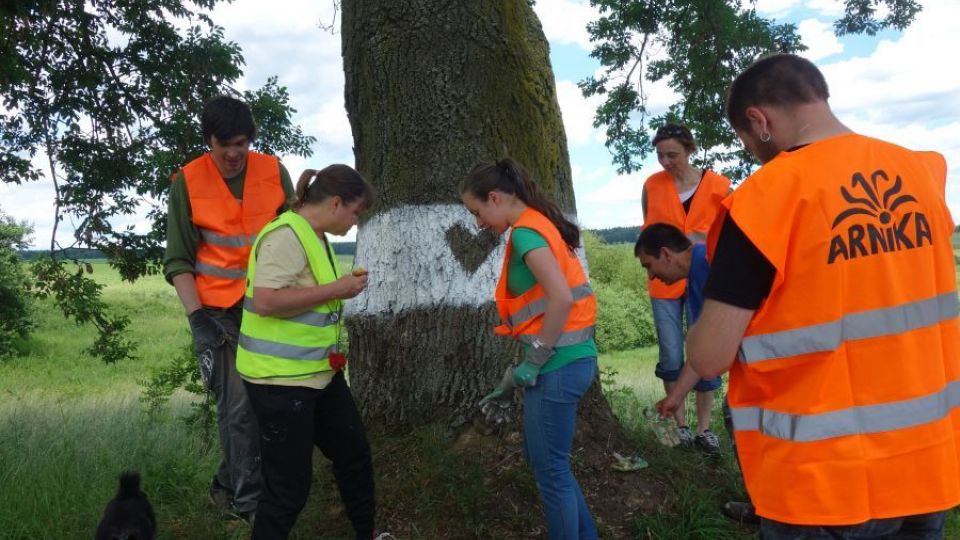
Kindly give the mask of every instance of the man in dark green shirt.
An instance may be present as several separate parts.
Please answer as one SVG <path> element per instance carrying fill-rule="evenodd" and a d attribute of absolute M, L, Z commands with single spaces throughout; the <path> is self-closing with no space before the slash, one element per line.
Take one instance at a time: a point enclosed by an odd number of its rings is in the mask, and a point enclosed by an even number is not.
<path fill-rule="evenodd" d="M 257 132 L 248 105 L 233 98 L 222 96 L 209 101 L 201 115 L 201 130 L 210 151 L 191 162 L 174 176 L 168 201 L 167 241 L 164 262 L 164 276 L 175 288 L 189 321 L 202 379 L 216 397 L 218 427 L 223 457 L 210 486 L 210 501 L 233 515 L 250 522 L 255 511 L 260 490 L 258 429 L 242 381 L 236 370 L 235 361 L 242 312 L 243 288 L 234 286 L 224 291 L 223 284 L 243 280 L 249 247 L 249 237 L 260 230 L 237 236 L 223 235 L 238 223 L 251 224 L 251 204 L 244 205 L 245 182 L 256 182 L 258 196 L 267 194 L 277 202 L 276 215 L 286 210 L 294 192 L 289 174 L 276 158 L 250 152 L 250 146 Z M 210 263 L 209 256 L 216 262 L 223 258 L 218 249 L 230 255 L 232 268 L 218 268 Z M 197 201 L 207 209 L 194 216 Z M 256 178 L 248 178 L 248 170 L 256 170 Z M 227 190 L 210 183 L 223 181 Z M 198 261 L 198 253 L 203 253 L 207 260 Z M 191 199 L 191 186 L 197 191 Z M 210 193 L 221 194 L 211 199 Z"/>

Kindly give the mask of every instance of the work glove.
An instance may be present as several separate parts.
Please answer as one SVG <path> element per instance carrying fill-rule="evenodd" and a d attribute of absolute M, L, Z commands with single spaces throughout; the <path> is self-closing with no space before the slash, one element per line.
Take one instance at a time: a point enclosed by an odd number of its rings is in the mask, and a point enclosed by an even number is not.
<path fill-rule="evenodd" d="M 197 355 L 199 372 L 204 384 L 207 388 L 212 388 L 212 375 L 214 360 L 214 351 L 225 345 L 228 340 L 227 333 L 223 325 L 202 308 L 193 312 L 188 316 L 188 320 L 193 338 L 194 348 Z"/>
<path fill-rule="evenodd" d="M 512 417 L 513 395 L 514 391 L 513 378 L 513 366 L 507 368 L 501 381 L 496 388 L 488 394 L 479 402 L 479 406 L 486 422 L 496 425 L 510 422 Z"/>
<path fill-rule="evenodd" d="M 535 386 L 537 378 L 542 367 L 554 353 L 554 349 L 546 347 L 542 345 L 536 346 L 532 346 L 528 349 L 526 359 L 514 370 L 512 381 L 514 386 L 523 387 Z"/>

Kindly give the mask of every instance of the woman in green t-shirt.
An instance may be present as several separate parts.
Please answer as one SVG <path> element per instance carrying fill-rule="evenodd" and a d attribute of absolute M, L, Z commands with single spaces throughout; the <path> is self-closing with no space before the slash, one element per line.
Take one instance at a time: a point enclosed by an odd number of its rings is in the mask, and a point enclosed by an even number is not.
<path fill-rule="evenodd" d="M 501 385 L 481 402 L 484 407 L 493 402 L 512 400 L 512 386 L 524 386 L 524 435 L 525 455 L 532 468 L 541 495 L 551 540 L 596 539 L 597 533 L 592 516 L 570 467 L 569 456 L 573 440 L 578 402 L 595 379 L 597 371 L 595 342 L 593 338 L 596 304 L 581 264 L 574 251 L 579 245 L 579 228 L 564 217 L 558 206 L 544 197 L 520 164 L 509 158 L 496 163 L 478 165 L 468 175 L 461 188 L 461 199 L 481 227 L 502 234 L 512 228 L 497 294 L 498 308 L 504 321 L 498 332 L 511 334 L 523 344 L 524 360 Z"/>

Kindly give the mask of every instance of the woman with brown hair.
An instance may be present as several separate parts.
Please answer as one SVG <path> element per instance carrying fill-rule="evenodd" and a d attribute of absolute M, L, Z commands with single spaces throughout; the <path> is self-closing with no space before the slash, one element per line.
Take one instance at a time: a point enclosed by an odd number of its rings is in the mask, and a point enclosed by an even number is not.
<path fill-rule="evenodd" d="M 669 122 L 656 132 L 653 142 L 662 171 L 650 176 L 644 183 L 642 202 L 644 227 L 656 223 L 664 223 L 677 227 L 694 243 L 705 243 L 707 232 L 717 215 L 722 199 L 729 193 L 730 183 L 728 179 L 712 171 L 697 168 L 690 163 L 690 158 L 697 148 L 692 134 L 687 127 Z M 665 391 L 669 395 L 679 379 L 684 363 L 684 310 L 688 325 L 692 318 L 686 300 L 686 279 L 669 284 L 651 276 L 648 287 L 658 341 L 659 357 L 654 374 L 664 382 Z M 698 434 L 694 436 L 687 424 L 682 398 L 674 416 L 678 426 L 680 438 L 685 445 L 693 446 L 710 455 L 719 455 L 721 451 L 718 437 L 709 429 L 715 391 L 721 386 L 720 378 L 701 380 L 695 385 L 698 423 Z"/>
<path fill-rule="evenodd" d="M 374 192 L 361 175 L 347 165 L 332 165 L 319 171 L 305 170 L 296 187 L 297 200 L 293 208 L 267 224 L 254 242 L 248 266 L 248 280 L 238 347 L 237 368 L 244 382 L 260 427 L 263 488 L 253 526 L 253 539 L 286 539 L 309 495 L 314 445 L 330 460 L 347 514 L 359 540 L 387 537 L 375 532 L 375 503 L 371 453 L 362 421 L 343 373 L 345 359 L 338 349 L 343 301 L 359 294 L 368 284 L 364 271 L 341 275 L 326 234 L 344 235 L 357 223 L 361 213 L 372 205 Z"/>
<path fill-rule="evenodd" d="M 525 386 L 523 419 L 525 455 L 532 468 L 543 503 L 550 540 L 597 539 L 597 531 L 581 490 L 570 468 L 570 456 L 578 402 L 596 377 L 597 367 L 594 333 L 596 302 L 585 273 L 574 251 L 579 245 L 579 228 L 564 217 L 558 206 L 543 195 L 520 164 L 509 158 L 495 163 L 478 165 L 467 176 L 461 188 L 461 200 L 476 219 L 478 225 L 499 235 L 512 228 L 495 297 L 503 323 L 495 329 L 497 333 L 511 336 L 523 343 L 523 362 L 481 404 L 511 400 L 513 386 Z"/>

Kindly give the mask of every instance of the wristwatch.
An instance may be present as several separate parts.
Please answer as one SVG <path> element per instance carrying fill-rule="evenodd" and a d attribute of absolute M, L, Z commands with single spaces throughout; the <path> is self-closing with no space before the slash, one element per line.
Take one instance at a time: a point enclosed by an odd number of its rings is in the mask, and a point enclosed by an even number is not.
<path fill-rule="evenodd" d="M 540 338 L 533 338 L 529 345 L 535 349 L 546 349 L 547 347 L 541 340 L 540 342 Z"/>
<path fill-rule="evenodd" d="M 546 346 L 539 338 L 535 338 L 530 341 L 531 349 L 528 358 L 531 362 L 541 367 L 554 353 L 554 349 Z"/>

